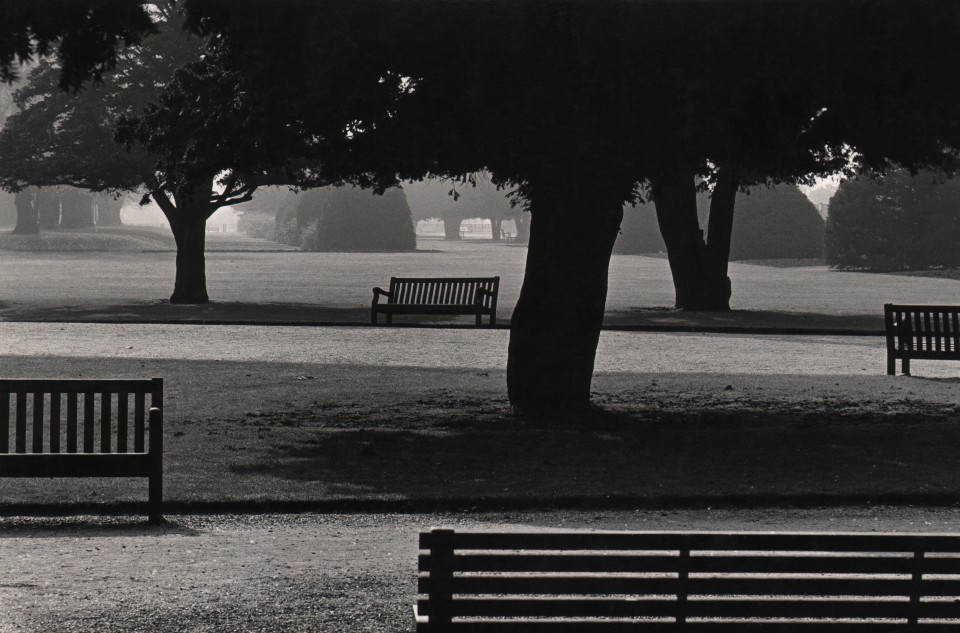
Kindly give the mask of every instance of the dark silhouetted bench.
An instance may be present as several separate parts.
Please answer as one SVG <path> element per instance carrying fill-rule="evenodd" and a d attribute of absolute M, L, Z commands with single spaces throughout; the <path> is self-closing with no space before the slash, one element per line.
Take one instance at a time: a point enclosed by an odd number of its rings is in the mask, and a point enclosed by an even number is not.
<path fill-rule="evenodd" d="M 373 298 L 371 312 L 371 323 L 378 324 L 378 314 L 385 314 L 387 325 L 392 324 L 393 315 L 474 315 L 478 327 L 482 325 L 482 317 L 488 314 L 490 327 L 495 326 L 499 277 L 479 278 L 405 278 L 391 277 L 389 291 L 378 287 L 373 289 Z M 387 299 L 385 303 L 380 303 L 381 296 Z"/>
<path fill-rule="evenodd" d="M 151 522 L 162 522 L 163 408 L 163 380 L 157 379 L 82 380 L 0 379 L 0 477 L 148 477 L 148 514 Z"/>
<path fill-rule="evenodd" d="M 960 631 L 960 534 L 693 532 L 462 532 L 435 530 L 421 533 L 416 617 L 418 633 L 601 632 L 686 631 L 708 632 L 777 631 L 784 633 L 820 632 Z"/>
<path fill-rule="evenodd" d="M 960 360 L 960 306 L 914 305 L 884 304 L 887 351 L 887 374 L 896 375 L 896 360 L 900 359 L 903 374 L 910 375 L 910 359 L 948 360 Z"/>

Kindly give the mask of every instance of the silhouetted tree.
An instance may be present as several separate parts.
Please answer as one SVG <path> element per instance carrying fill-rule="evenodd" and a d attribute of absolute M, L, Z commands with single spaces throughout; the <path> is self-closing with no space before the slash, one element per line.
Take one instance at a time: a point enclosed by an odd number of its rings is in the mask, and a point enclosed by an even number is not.
<path fill-rule="evenodd" d="M 755 183 L 799 180 L 841 168 L 852 157 L 870 163 L 897 157 L 933 162 L 959 137 L 954 72 L 960 61 L 960 5 L 942 0 L 925 3 L 923 12 L 904 0 L 849 0 L 690 2 L 634 2 L 616 1 L 514 2 L 482 1 L 401 3 L 360 0 L 312 4 L 190 0 L 192 24 L 234 42 L 224 63 L 238 74 L 240 93 L 256 91 L 274 100 L 269 125 L 285 143 L 285 162 L 292 156 L 323 160 L 325 175 L 374 184 L 377 176 L 415 179 L 432 175 L 457 177 L 487 169 L 495 183 L 516 187 L 530 207 L 531 227 L 525 278 L 511 323 L 507 387 L 512 404 L 525 411 L 586 407 L 606 296 L 608 263 L 625 205 L 639 194 L 652 195 L 669 252 L 680 307 L 721 310 L 730 299 L 726 271 L 737 189 Z M 706 244 L 696 216 L 697 177 L 712 191 Z"/>
<path fill-rule="evenodd" d="M 960 180 L 952 179 L 944 181 L 937 175 L 923 172 L 913 176 L 906 170 L 894 170 L 883 176 L 867 175 L 843 181 L 832 199 L 826 229 L 826 255 L 828 264 L 834 268 L 879 271 L 889 271 L 943 267 L 960 267 L 960 250 L 956 247 L 960 239 Z"/>

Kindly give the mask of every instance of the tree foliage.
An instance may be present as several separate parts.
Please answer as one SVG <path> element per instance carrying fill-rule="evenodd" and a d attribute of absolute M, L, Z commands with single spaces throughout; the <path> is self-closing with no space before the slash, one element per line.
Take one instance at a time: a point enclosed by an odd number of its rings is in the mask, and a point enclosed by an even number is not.
<path fill-rule="evenodd" d="M 118 49 L 140 43 L 146 35 L 155 31 L 148 3 L 141 0 L 5 0 L 2 8 L 3 18 L 0 22 L 0 81 L 9 82 L 16 77 L 17 63 L 45 56 L 56 50 L 62 66 L 59 82 L 60 88 L 76 90 L 91 77 L 99 81 L 107 70 L 116 66 L 118 59 Z"/>
<path fill-rule="evenodd" d="M 761 259 L 813 259 L 823 257 L 824 221 L 814 205 L 795 185 L 780 185 L 771 187 L 754 187 L 745 195 L 739 196 L 736 205 L 736 215 L 730 247 L 730 260 Z"/>
<path fill-rule="evenodd" d="M 940 267 L 960 267 L 960 191 L 960 179 L 943 180 L 941 176 L 927 172 L 911 175 L 909 170 L 891 170 L 882 176 L 867 174 L 843 181 L 831 201 L 826 228 L 826 254 L 828 265 L 840 269 L 887 271 L 925 269 Z"/>

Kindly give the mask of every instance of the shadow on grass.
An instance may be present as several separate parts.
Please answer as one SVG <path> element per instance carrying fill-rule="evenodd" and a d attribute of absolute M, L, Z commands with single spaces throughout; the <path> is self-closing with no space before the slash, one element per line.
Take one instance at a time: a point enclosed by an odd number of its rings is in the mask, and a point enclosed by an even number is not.
<path fill-rule="evenodd" d="M 323 494 L 332 498 L 422 500 L 526 501 L 530 506 L 573 503 L 578 500 L 668 503 L 686 499 L 726 502 L 737 499 L 909 499 L 913 495 L 930 499 L 960 494 L 960 468 L 953 449 L 960 440 L 960 423 L 934 410 L 876 416 L 832 415 L 800 409 L 785 411 L 727 411 L 711 409 L 681 413 L 646 410 L 623 413 L 611 411 L 563 423 L 515 419 L 503 414 L 425 413 L 419 424 L 356 428 L 349 424 L 288 433 L 282 428 L 259 427 L 263 449 L 229 465 L 235 477 L 265 477 L 323 489 Z"/>

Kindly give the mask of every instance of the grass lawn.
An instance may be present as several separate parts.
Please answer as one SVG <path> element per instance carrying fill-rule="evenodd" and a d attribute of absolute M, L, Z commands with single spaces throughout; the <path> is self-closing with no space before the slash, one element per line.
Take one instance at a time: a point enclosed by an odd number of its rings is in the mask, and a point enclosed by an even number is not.
<path fill-rule="evenodd" d="M 232 237 L 228 250 L 210 250 L 207 259 L 208 287 L 213 303 L 206 306 L 172 306 L 166 302 L 174 276 L 174 253 L 170 251 L 57 252 L 0 250 L 0 320 L 153 321 L 367 323 L 372 287 L 387 285 L 390 276 L 500 275 L 499 320 L 506 324 L 518 297 L 527 250 L 521 245 L 472 240 L 460 242 L 421 239 L 417 253 L 318 253 L 261 251 L 265 244 Z M 903 303 L 955 303 L 960 286 L 956 280 L 925 277 L 833 272 L 822 266 L 765 267 L 754 263 L 731 263 L 730 270 L 734 291 L 732 313 L 691 315 L 672 312 L 673 288 L 667 262 L 664 258 L 616 255 L 611 262 L 606 321 L 608 325 L 646 325 L 662 327 L 758 327 L 847 329 L 876 332 L 882 329 L 882 303 L 889 301 Z M 397 320 L 418 323 L 452 322 L 439 318 L 411 317 Z"/>

